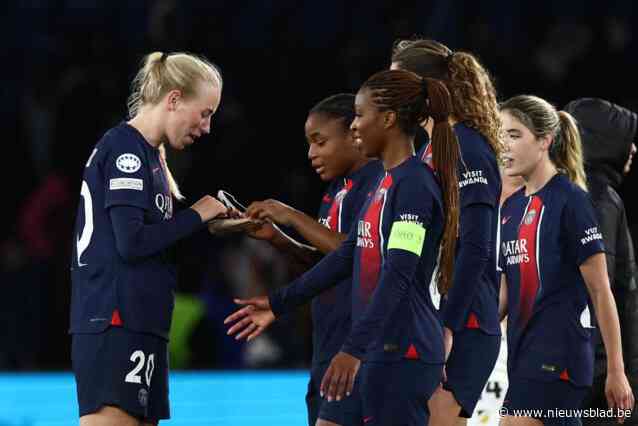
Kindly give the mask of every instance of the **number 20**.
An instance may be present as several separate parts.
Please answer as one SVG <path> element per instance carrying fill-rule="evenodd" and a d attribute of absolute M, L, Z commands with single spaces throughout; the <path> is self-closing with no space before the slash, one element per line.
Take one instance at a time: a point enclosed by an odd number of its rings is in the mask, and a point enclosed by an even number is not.
<path fill-rule="evenodd" d="M 146 358 L 144 353 L 140 350 L 135 350 L 132 354 L 129 361 L 137 362 L 136 366 L 127 374 L 125 378 L 125 382 L 130 383 L 142 384 L 142 379 L 139 373 L 144 367 L 145 362 Z M 154 360 L 155 354 L 150 354 L 148 357 L 148 362 L 146 365 L 145 377 L 147 386 L 150 387 L 152 377 L 154 370 Z"/>

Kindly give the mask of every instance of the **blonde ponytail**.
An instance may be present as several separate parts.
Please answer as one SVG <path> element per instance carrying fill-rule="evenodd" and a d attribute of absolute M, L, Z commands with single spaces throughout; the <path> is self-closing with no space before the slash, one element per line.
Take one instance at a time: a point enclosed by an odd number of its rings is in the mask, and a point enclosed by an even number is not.
<path fill-rule="evenodd" d="M 554 143 L 556 146 L 552 160 L 558 168 L 564 171 L 568 176 L 571 181 L 587 192 L 586 174 L 584 168 L 581 138 L 574 118 L 568 113 L 564 111 L 558 111 L 560 122 L 560 128 L 555 137 Z"/>

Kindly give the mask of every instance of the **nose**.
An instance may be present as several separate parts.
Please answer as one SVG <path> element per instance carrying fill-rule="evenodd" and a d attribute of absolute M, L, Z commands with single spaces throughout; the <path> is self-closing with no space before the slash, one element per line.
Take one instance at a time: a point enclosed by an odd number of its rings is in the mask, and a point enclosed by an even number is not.
<path fill-rule="evenodd" d="M 317 156 L 316 151 L 316 144 L 312 143 L 309 144 L 308 153 L 308 159 L 312 161 Z"/>
<path fill-rule="evenodd" d="M 210 132 L 211 122 L 211 116 L 209 116 L 205 119 L 204 119 L 201 127 L 202 133 L 207 134 L 211 133 Z"/>
<path fill-rule="evenodd" d="M 351 123 L 350 126 L 350 130 L 353 131 L 357 130 L 358 126 L 358 122 L 357 124 L 358 119 L 356 116 Z"/>

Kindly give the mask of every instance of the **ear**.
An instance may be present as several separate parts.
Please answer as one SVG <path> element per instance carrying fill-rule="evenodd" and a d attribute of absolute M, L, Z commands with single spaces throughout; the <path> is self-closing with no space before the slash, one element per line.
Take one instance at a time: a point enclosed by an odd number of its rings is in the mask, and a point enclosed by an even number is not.
<path fill-rule="evenodd" d="M 383 112 L 383 125 L 384 129 L 388 129 L 395 125 L 397 121 L 397 116 L 396 112 L 392 111 L 387 111 Z"/>
<path fill-rule="evenodd" d="M 176 90 L 171 90 L 167 95 L 166 97 L 167 107 L 169 111 L 175 111 L 177 108 L 178 104 L 181 100 L 182 96 L 182 94 L 180 90 L 174 89 Z"/>
<path fill-rule="evenodd" d="M 551 144 L 555 141 L 552 139 L 554 139 L 552 135 L 547 135 L 540 138 L 539 139 L 539 140 L 541 144 L 541 149 L 544 151 L 549 151 Z"/>

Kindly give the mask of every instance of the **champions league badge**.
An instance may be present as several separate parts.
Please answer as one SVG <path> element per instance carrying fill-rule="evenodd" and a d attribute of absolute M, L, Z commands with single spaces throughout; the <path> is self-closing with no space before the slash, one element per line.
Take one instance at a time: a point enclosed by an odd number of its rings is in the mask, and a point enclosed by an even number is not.
<path fill-rule="evenodd" d="M 524 221 L 525 224 L 528 225 L 532 224 L 537 213 L 536 210 L 531 209 L 526 215 Z"/>
<path fill-rule="evenodd" d="M 148 403 L 148 391 L 145 389 L 143 388 L 139 390 L 138 394 L 138 398 L 139 402 L 142 407 L 146 407 Z"/>
<path fill-rule="evenodd" d="M 130 153 L 126 153 L 120 155 L 116 160 L 116 165 L 117 169 L 125 173 L 134 173 L 138 171 L 141 166 L 141 162 L 138 156 L 134 154 Z"/>

